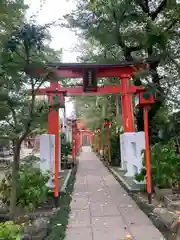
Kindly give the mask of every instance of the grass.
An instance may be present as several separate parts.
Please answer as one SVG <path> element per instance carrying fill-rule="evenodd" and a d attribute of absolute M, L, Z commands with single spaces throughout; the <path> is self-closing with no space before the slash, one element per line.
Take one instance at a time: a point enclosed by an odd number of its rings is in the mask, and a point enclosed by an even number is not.
<path fill-rule="evenodd" d="M 48 237 L 45 239 L 48 240 L 63 240 L 65 237 L 66 232 L 66 228 L 68 224 L 68 218 L 71 208 L 70 210 L 70 205 L 72 198 L 72 194 L 76 177 L 77 166 L 76 165 L 72 171 L 71 176 L 72 177 L 70 177 L 67 185 L 66 194 L 61 196 L 60 199 L 60 209 L 58 213 L 51 221 L 49 225 L 48 232 Z"/>

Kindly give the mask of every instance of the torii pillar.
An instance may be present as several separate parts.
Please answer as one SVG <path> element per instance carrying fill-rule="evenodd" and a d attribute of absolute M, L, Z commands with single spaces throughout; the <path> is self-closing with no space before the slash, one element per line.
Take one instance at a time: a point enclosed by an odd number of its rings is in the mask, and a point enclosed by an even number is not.
<path fill-rule="evenodd" d="M 120 135 L 121 161 L 121 165 L 122 169 L 126 171 L 125 177 L 134 177 L 135 174 L 139 172 L 140 168 L 142 167 L 142 163 L 141 152 L 144 148 L 144 132 L 135 132 L 134 120 L 134 116 L 132 104 L 132 95 L 133 93 L 129 91 L 130 87 L 130 81 L 131 75 L 124 75 L 120 76 L 121 86 L 123 90 L 123 94 L 121 98 L 122 107 L 122 111 L 123 125 L 124 133 Z"/>
<path fill-rule="evenodd" d="M 77 142 L 76 138 L 77 132 L 77 124 L 76 120 L 72 120 L 72 159 L 74 164 L 76 164 L 76 155 L 77 145 L 76 147 Z"/>
<path fill-rule="evenodd" d="M 128 93 L 129 85 L 129 83 L 131 76 L 129 76 L 123 75 L 120 80 L 123 91 L 124 92 L 121 98 L 122 108 L 122 113 L 123 123 L 124 133 L 130 133 L 135 132 L 134 123 L 134 116 L 132 104 L 132 94 Z"/>
<path fill-rule="evenodd" d="M 48 134 L 52 134 L 55 135 L 55 152 L 54 157 L 55 155 L 54 165 L 54 169 L 55 187 L 54 192 L 55 204 L 59 205 L 58 204 L 59 194 L 59 172 L 60 166 L 59 168 L 60 163 L 59 158 L 60 160 L 60 126 L 59 111 L 56 109 L 51 108 L 49 109 L 48 118 Z M 54 92 L 56 89 L 59 90 L 60 86 L 58 82 L 59 81 L 52 81 L 50 85 L 50 87 Z M 52 104 L 53 104 L 53 100 L 52 98 L 55 93 L 53 93 L 49 92 L 48 95 L 49 103 Z"/>

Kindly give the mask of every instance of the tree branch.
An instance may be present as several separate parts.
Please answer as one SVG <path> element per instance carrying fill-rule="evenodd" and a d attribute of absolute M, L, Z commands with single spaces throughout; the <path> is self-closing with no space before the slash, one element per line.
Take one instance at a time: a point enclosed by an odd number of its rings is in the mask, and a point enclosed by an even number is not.
<path fill-rule="evenodd" d="M 151 14 L 151 19 L 154 20 L 155 20 L 158 15 L 158 14 L 162 12 L 166 6 L 168 2 L 168 0 L 163 0 L 156 10 L 152 13 Z"/>
<path fill-rule="evenodd" d="M 167 4 L 168 0 L 163 0 L 156 10 L 154 12 L 150 12 L 148 2 L 148 0 L 135 0 L 135 3 L 140 6 L 143 12 L 147 14 L 151 17 L 152 21 L 154 21 L 160 12 L 161 13 L 163 11 Z"/>
<path fill-rule="evenodd" d="M 149 14 L 150 11 L 149 10 L 149 5 L 148 0 L 144 0 L 144 3 Z"/>
<path fill-rule="evenodd" d="M 42 84 L 46 82 L 52 73 L 51 72 L 47 74 L 42 80 L 42 82 L 41 80 L 35 89 L 34 88 L 35 96 L 37 92 L 42 85 Z M 38 82 L 38 80 L 37 80 L 34 85 L 35 86 Z"/>
<path fill-rule="evenodd" d="M 138 51 L 142 49 L 142 46 L 141 45 L 137 45 L 137 46 L 126 47 L 125 52 L 125 53 L 127 56 L 131 55 L 132 52 Z"/>
<path fill-rule="evenodd" d="M 31 91 L 32 95 L 31 96 L 31 104 L 29 114 L 28 120 L 29 119 L 25 125 L 25 130 L 23 134 L 21 135 L 20 139 L 20 143 L 26 138 L 29 132 L 29 130 L 31 126 L 33 114 L 35 99 L 36 93 L 34 87 L 34 82 L 32 77 L 31 80 L 31 89 L 32 87 Z"/>
<path fill-rule="evenodd" d="M 15 50 L 15 52 L 21 59 L 25 60 L 25 59 L 22 55 L 21 56 L 19 52 Z"/>
<path fill-rule="evenodd" d="M 148 4 L 148 0 L 135 0 L 135 3 L 141 7 L 142 11 L 150 16 L 149 8 Z"/>
<path fill-rule="evenodd" d="M 17 129 L 17 122 L 16 113 L 13 107 L 9 104 L 9 107 L 12 113 L 12 115 L 14 123 L 14 128 Z"/>
<path fill-rule="evenodd" d="M 125 56 L 126 61 L 132 61 L 133 59 L 131 55 L 131 54 L 133 51 L 137 51 L 143 48 L 142 47 L 141 45 L 129 47 L 127 47 L 122 38 L 120 32 L 120 19 L 118 19 L 117 15 L 116 17 L 116 12 L 114 8 L 112 13 L 116 25 L 115 26 L 115 32 L 117 40 L 118 45 L 121 47 L 124 53 L 124 58 Z M 122 19 L 125 13 L 125 10 L 123 13 Z"/>
<path fill-rule="evenodd" d="M 116 26 L 115 24 L 115 31 L 117 39 L 117 42 L 119 46 L 122 46 L 120 47 L 124 50 L 126 47 L 125 43 L 123 42 L 119 31 L 120 25 L 120 19 L 119 21 L 117 15 L 116 17 L 116 12 L 114 9 L 112 13 L 115 21 Z M 125 12 L 124 10 L 123 14 L 123 16 Z"/>
<path fill-rule="evenodd" d="M 176 19 L 171 19 L 173 20 L 169 23 L 170 24 L 166 26 L 164 33 L 168 32 L 170 30 L 176 25 L 177 21 Z"/>
<path fill-rule="evenodd" d="M 9 125 L 12 129 L 16 130 L 15 126 L 10 122 L 11 121 L 7 119 L 9 118 L 5 118 L 5 120 Z"/>

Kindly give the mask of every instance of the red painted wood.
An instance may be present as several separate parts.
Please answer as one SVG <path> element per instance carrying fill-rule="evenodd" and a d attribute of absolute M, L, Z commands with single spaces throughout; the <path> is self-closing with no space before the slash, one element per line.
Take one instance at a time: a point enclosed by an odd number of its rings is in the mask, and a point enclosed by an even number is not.
<path fill-rule="evenodd" d="M 98 91 L 96 92 L 83 92 L 83 88 L 81 87 L 73 87 L 75 88 L 69 87 L 65 88 L 63 87 L 59 90 L 59 94 L 62 95 L 61 91 L 66 92 L 67 92 L 67 96 L 74 96 L 78 95 L 89 96 L 97 95 L 112 94 L 124 93 L 122 86 L 116 85 L 112 85 L 110 86 L 106 86 L 98 87 Z M 144 87 L 142 86 L 136 86 L 132 85 L 127 88 L 127 92 L 132 94 L 138 92 L 136 91 L 140 91 L 144 90 Z M 47 95 L 48 89 L 51 89 L 49 88 L 42 88 L 37 91 L 37 95 Z M 31 94 L 31 91 L 29 91 L 29 94 Z M 54 87 L 53 90 L 55 90 Z M 58 91 L 57 92 L 58 94 Z"/>
<path fill-rule="evenodd" d="M 54 110 L 50 109 L 49 108 L 48 121 L 48 133 L 50 134 L 54 134 L 55 136 L 55 167 L 54 165 L 55 171 L 55 186 L 54 193 L 55 197 L 58 197 L 59 195 L 59 178 L 58 180 L 59 172 L 59 146 L 60 142 L 59 133 L 59 123 L 60 125 L 59 118 L 59 111 Z M 51 83 L 51 87 L 57 88 L 56 87 L 59 85 L 57 81 L 55 81 Z M 51 103 L 52 101 L 52 95 L 49 95 L 49 99 Z"/>
<path fill-rule="evenodd" d="M 76 129 L 77 131 L 76 127 L 77 129 L 76 120 L 73 120 L 72 123 L 72 159 L 75 164 L 76 162 L 76 143 L 77 145 L 76 140 Z"/>
<path fill-rule="evenodd" d="M 37 76 L 51 72 L 53 72 L 57 75 L 64 78 L 81 78 L 83 74 L 83 69 L 91 66 L 86 65 L 86 67 L 81 64 L 82 66 L 75 64 L 76 65 L 69 64 L 69 66 L 66 66 L 62 64 L 58 66 L 58 64 L 50 64 L 53 66 L 48 66 L 40 68 L 37 68 L 31 69 L 30 74 L 36 75 Z M 132 64 L 128 65 L 128 64 L 121 65 L 115 64 L 117 65 L 111 64 L 113 65 L 99 65 L 95 64 L 97 65 L 92 65 L 96 70 L 97 74 L 97 78 L 106 77 L 124 77 L 125 74 L 129 76 L 130 75 L 132 76 L 138 69 L 144 67 L 142 68 L 147 67 L 147 64 L 138 64 L 135 66 Z"/>
<path fill-rule="evenodd" d="M 123 124 L 124 132 L 133 132 L 135 131 L 134 122 L 134 117 L 132 105 L 132 94 L 129 94 L 128 90 L 129 86 L 129 78 L 125 78 L 121 79 L 121 86 L 123 89 L 124 93 L 121 98 L 122 108 L 122 112 Z"/>
<path fill-rule="evenodd" d="M 110 165 L 111 162 L 111 145 L 110 134 L 111 136 L 110 131 L 110 126 L 108 126 L 108 131 L 107 129 L 108 133 L 107 131 L 108 137 L 107 135 L 108 139 L 108 159 Z"/>
<path fill-rule="evenodd" d="M 145 140 L 145 148 L 146 170 L 147 174 L 146 172 L 147 187 L 148 199 L 150 204 L 151 204 L 152 198 L 152 185 L 151 168 L 151 163 L 150 152 L 149 135 L 149 128 L 148 117 L 148 113 L 150 109 L 150 106 L 148 105 L 144 105 L 144 124 Z"/>

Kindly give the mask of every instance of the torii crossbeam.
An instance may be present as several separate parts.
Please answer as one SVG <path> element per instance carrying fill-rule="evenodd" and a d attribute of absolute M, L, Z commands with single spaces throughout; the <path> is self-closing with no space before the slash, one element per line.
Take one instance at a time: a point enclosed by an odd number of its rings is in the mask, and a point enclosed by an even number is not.
<path fill-rule="evenodd" d="M 111 86 L 107 86 L 97 87 L 97 92 L 85 92 L 83 91 L 83 87 L 61 87 L 59 91 L 57 88 L 56 94 L 57 93 L 59 92 L 61 95 L 61 92 L 65 92 L 66 94 L 66 96 L 80 96 L 78 95 L 85 96 L 94 96 L 98 94 L 99 95 L 104 95 L 109 94 L 107 95 L 114 94 L 124 94 L 124 90 L 121 86 L 117 85 L 109 85 Z M 131 94 L 144 90 L 144 87 L 142 86 L 138 86 L 130 85 L 129 87 L 128 85 L 127 93 Z M 48 93 L 48 91 L 54 90 L 55 92 L 55 89 L 51 87 L 47 88 L 42 88 L 37 91 L 37 95 L 47 95 Z"/>
<path fill-rule="evenodd" d="M 96 76 L 97 78 L 106 77 L 116 77 L 131 76 L 139 70 L 139 69 L 149 67 L 150 61 L 145 62 L 147 63 L 139 62 L 139 63 L 123 61 L 116 64 L 100 64 L 80 63 L 48 63 L 44 65 L 33 67 L 36 65 L 34 64 L 28 67 L 27 71 L 37 76 L 50 72 L 54 72 L 59 76 L 65 78 L 81 78 L 83 75 L 83 71 L 86 69 L 92 69 L 96 70 Z"/>

